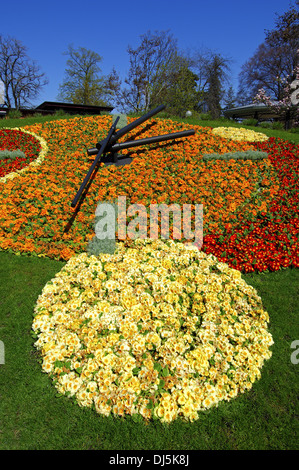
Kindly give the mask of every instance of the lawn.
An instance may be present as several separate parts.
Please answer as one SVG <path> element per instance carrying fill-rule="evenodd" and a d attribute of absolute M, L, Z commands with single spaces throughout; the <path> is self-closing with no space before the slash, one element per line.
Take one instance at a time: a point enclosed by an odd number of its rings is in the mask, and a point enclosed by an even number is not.
<path fill-rule="evenodd" d="M 29 449 L 166 450 L 294 450 L 298 448 L 295 429 L 298 425 L 297 383 L 297 365 L 291 361 L 292 342 L 298 339 L 298 146 L 280 137 L 272 137 L 264 142 L 230 140 L 215 135 L 210 127 L 156 119 L 150 129 L 145 128 L 141 137 L 166 133 L 188 128 L 197 129 L 194 137 L 172 145 L 158 145 L 150 152 L 148 147 L 130 153 L 134 160 L 131 165 L 120 169 L 100 167 L 79 209 L 73 210 L 70 204 L 92 161 L 86 155 L 86 150 L 104 135 L 110 125 L 110 117 L 80 118 L 30 124 L 25 128 L 46 140 L 49 150 L 41 165 L 1 184 L 0 272 L 1 308 L 0 338 L 5 348 L 5 364 L 0 364 L 1 449 Z M 168 424 L 157 419 L 146 421 L 139 415 L 122 417 L 114 415 L 104 416 L 57 393 L 50 377 L 41 370 L 42 359 L 34 344 L 32 324 L 35 305 L 46 284 L 77 254 L 86 250 L 86 245 L 93 235 L 94 212 L 98 201 L 113 199 L 119 195 L 126 195 L 128 203 L 202 203 L 204 207 L 204 254 L 215 254 L 218 260 L 241 272 L 246 283 L 255 288 L 270 319 L 268 328 L 273 338 L 272 356 L 262 367 L 260 379 L 248 390 L 229 401 L 220 401 L 217 406 L 199 412 L 197 421 L 189 422 L 179 418 Z M 207 153 L 245 152 L 249 150 L 267 151 L 269 158 L 262 160 L 219 160 L 204 162 L 200 155 Z"/>

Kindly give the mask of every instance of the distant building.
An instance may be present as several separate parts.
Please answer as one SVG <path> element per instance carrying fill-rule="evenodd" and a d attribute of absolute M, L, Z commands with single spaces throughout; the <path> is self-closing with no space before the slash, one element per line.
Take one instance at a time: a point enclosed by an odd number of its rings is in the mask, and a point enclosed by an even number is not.
<path fill-rule="evenodd" d="M 44 113 L 54 113 L 61 110 L 69 114 L 89 114 L 91 115 L 100 114 L 103 112 L 110 112 L 115 108 L 108 106 L 101 106 L 85 105 L 66 103 L 46 101 L 41 104 L 35 108 L 35 112 L 39 112 L 41 111 Z"/>
<path fill-rule="evenodd" d="M 24 115 L 30 115 L 38 113 L 47 115 L 48 114 L 53 114 L 58 111 L 62 111 L 67 114 L 92 115 L 99 115 L 105 112 L 111 112 L 115 108 L 108 106 L 100 106 L 84 105 L 68 103 L 54 102 L 50 101 L 46 101 L 36 107 L 28 109 L 29 108 L 20 108 L 19 111 Z M 5 117 L 13 108 L 9 109 L 4 107 L 0 109 L 0 117 Z"/>
<path fill-rule="evenodd" d="M 257 120 L 258 122 L 270 120 L 280 121 L 284 123 L 285 129 L 291 127 L 293 114 L 292 110 L 288 110 L 280 116 L 276 113 L 268 106 L 262 103 L 260 104 L 252 104 L 223 110 L 224 117 L 231 118 L 237 120 L 249 119 L 252 118 Z M 295 105 L 293 110 L 295 113 Z"/>
<path fill-rule="evenodd" d="M 253 118 L 258 120 L 265 120 L 277 118 L 277 114 L 274 113 L 269 107 L 264 104 L 253 104 L 249 105 L 236 107 L 223 110 L 223 115 L 230 118 L 237 119 L 241 118 L 242 119 Z"/>

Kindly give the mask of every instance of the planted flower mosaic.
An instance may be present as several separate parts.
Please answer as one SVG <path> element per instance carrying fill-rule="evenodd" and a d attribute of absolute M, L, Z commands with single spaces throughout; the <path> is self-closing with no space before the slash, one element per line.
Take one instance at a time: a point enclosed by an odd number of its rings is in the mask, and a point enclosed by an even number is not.
<path fill-rule="evenodd" d="M 0 201 L 0 248 L 16 253 L 28 253 L 67 261 L 73 256 L 85 251 L 87 244 L 94 234 L 94 215 L 98 202 L 112 200 L 121 195 L 126 197 L 128 205 L 139 202 L 147 207 L 152 203 L 176 204 L 203 204 L 204 235 L 202 251 L 212 253 L 221 261 L 242 272 L 274 271 L 286 267 L 299 267 L 298 238 L 299 221 L 298 214 L 298 175 L 299 171 L 298 146 L 280 139 L 268 138 L 262 133 L 242 132 L 243 140 L 239 140 L 240 129 L 232 127 L 226 137 L 218 135 L 220 130 L 192 125 L 197 134 L 179 142 L 152 146 L 149 153 L 146 146 L 135 151 L 123 150 L 123 154 L 130 153 L 133 159 L 132 164 L 126 167 L 107 167 L 101 165 L 79 210 L 71 209 L 70 205 L 92 163 L 85 151 L 106 135 L 112 120 L 111 116 L 93 116 L 26 126 L 25 130 L 33 133 L 46 141 L 48 148 L 47 158 L 38 167 L 31 167 L 13 180 L 1 182 Z M 190 125 L 157 118 L 142 127 L 137 138 L 174 132 L 190 128 Z M 226 159 L 226 154 L 255 151 L 267 154 L 267 158 Z M 202 155 L 224 155 L 224 159 L 204 159 Z M 134 132 L 128 138 L 136 138 Z"/>
<path fill-rule="evenodd" d="M 269 138 L 265 134 L 251 130 L 243 128 L 227 127 L 217 127 L 212 130 L 213 134 L 222 137 L 230 139 L 237 141 L 241 141 L 260 142 L 267 141 Z"/>
<path fill-rule="evenodd" d="M 172 241 L 140 239 L 130 242 L 118 243 L 116 253 L 92 256 L 82 253 L 71 258 L 60 272 L 45 287 L 36 304 L 33 328 L 37 338 L 35 344 L 42 354 L 42 369 L 51 376 L 59 393 L 74 398 L 81 407 L 94 407 L 99 414 L 120 416 L 141 414 L 145 419 L 156 418 L 168 423 L 179 417 L 192 421 L 198 419 L 198 412 L 211 408 L 223 400 L 228 401 L 249 389 L 260 376 L 263 363 L 271 357 L 272 337 L 268 330 L 269 318 L 256 291 L 241 278 L 240 272 L 217 260 L 215 256 L 206 254 L 195 247 Z"/>
<path fill-rule="evenodd" d="M 23 174 L 28 168 L 40 165 L 44 159 L 48 149 L 45 140 L 39 136 L 31 132 L 18 128 L 4 128 L 0 130 L 0 183 L 5 182 L 14 178 L 19 175 Z"/>
<path fill-rule="evenodd" d="M 169 423 L 178 418 L 194 421 L 202 411 L 234 398 L 250 389 L 259 378 L 264 364 L 271 356 L 272 337 L 268 329 L 269 318 L 256 291 L 242 279 L 241 272 L 275 270 L 290 266 L 298 267 L 298 146 L 254 132 L 236 128 L 216 129 L 193 126 L 196 135 L 178 142 L 141 148 L 136 151 L 123 150 L 133 158 L 132 165 L 121 167 L 100 165 L 87 194 L 76 209 L 71 208 L 71 202 L 91 165 L 86 149 L 105 136 L 111 125 L 111 116 L 97 116 L 38 124 L 14 131 L 37 136 L 40 146 L 32 158 L 47 148 L 47 159 L 34 161 L 35 165 L 6 174 L 0 181 L 0 247 L 15 253 L 28 253 L 67 261 L 65 266 L 44 288 L 36 303 L 32 327 L 36 346 L 42 356 L 42 370 L 50 376 L 59 394 L 71 397 L 82 407 L 93 407 L 101 415 L 129 416 L 140 415 L 147 420 L 156 419 Z M 85 251 L 94 237 L 95 209 L 100 201 L 116 200 L 118 196 L 126 196 L 127 204 L 139 203 L 146 207 L 152 204 L 203 204 L 204 236 L 202 250 L 189 244 L 190 240 L 173 241 L 172 232 L 168 241 L 147 239 L 116 241 L 116 252 L 94 255 Z M 138 138 L 188 129 L 192 126 L 158 118 L 138 131 Z M 21 150 L 29 158 L 23 146 L 6 150 Z"/>

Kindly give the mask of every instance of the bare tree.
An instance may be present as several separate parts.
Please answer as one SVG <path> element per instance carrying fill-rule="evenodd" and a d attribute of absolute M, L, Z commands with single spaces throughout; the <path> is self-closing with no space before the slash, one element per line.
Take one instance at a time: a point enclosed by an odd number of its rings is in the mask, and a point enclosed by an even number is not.
<path fill-rule="evenodd" d="M 9 108 L 13 106 L 18 109 L 22 106 L 29 106 L 31 100 L 37 97 L 42 87 L 48 83 L 48 81 L 40 70 L 38 65 L 27 56 L 27 48 L 18 40 L 9 36 L 5 38 L 0 34 L 0 76 L 5 88 L 5 98 L 4 105 Z"/>
<path fill-rule="evenodd" d="M 107 98 L 106 94 L 105 77 L 98 75 L 101 71 L 99 64 L 102 60 L 102 57 L 97 53 L 82 47 L 76 49 L 71 45 L 69 45 L 68 50 L 64 54 L 68 56 L 67 65 L 65 72 L 65 78 L 59 89 L 58 99 L 76 104 L 93 105 L 103 105 L 107 104 L 105 100 Z"/>
<path fill-rule="evenodd" d="M 145 34 L 140 36 L 141 41 L 139 46 L 135 49 L 128 45 L 128 50 L 130 64 L 128 76 L 124 79 L 125 87 L 120 86 L 122 83 L 115 69 L 110 77 L 110 85 L 112 85 L 115 95 L 115 102 L 121 106 L 124 111 L 146 111 L 152 106 L 153 96 L 155 93 L 155 98 L 160 100 L 167 85 L 167 81 L 162 82 L 160 78 L 171 63 L 177 51 L 176 41 L 168 31 L 156 32 L 153 33 L 149 31 Z"/>
<path fill-rule="evenodd" d="M 275 29 L 265 32 L 265 40 L 257 49 L 255 53 L 242 67 L 239 77 L 239 87 L 238 96 L 242 98 L 243 103 L 238 100 L 239 104 L 244 104 L 244 96 L 248 105 L 261 88 L 275 100 L 281 100 L 283 92 L 285 80 L 289 77 L 291 82 L 293 79 L 292 74 L 298 64 L 299 32 L 299 14 L 295 7 L 291 7 L 288 11 L 278 17 L 275 24 Z"/>

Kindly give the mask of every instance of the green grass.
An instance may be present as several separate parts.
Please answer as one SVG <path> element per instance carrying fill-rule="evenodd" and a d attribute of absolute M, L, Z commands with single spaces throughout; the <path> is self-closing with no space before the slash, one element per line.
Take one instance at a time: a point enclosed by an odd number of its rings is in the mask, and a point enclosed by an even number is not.
<path fill-rule="evenodd" d="M 203 120 L 196 117 L 191 117 L 183 119 L 179 117 L 174 116 L 170 118 L 175 121 L 184 122 L 194 125 L 198 125 L 204 127 L 217 127 L 221 126 L 228 127 L 241 127 L 253 130 L 257 132 L 262 132 L 270 137 L 276 137 L 291 141 L 296 144 L 299 144 L 299 132 L 289 132 L 282 130 L 267 129 L 257 126 L 247 126 L 240 123 L 237 123 L 233 120 L 226 119 L 212 120 Z M 21 127 L 37 123 L 41 123 L 54 120 L 71 119 L 74 117 L 82 117 L 82 115 L 73 115 L 58 113 L 52 115 L 40 116 L 36 115 L 22 118 L 8 119 L 0 119 L 0 128 L 5 127 Z M 166 116 L 161 113 L 156 116 L 159 117 L 164 118 Z M 132 116 L 137 118 L 137 115 L 133 114 Z"/>
<path fill-rule="evenodd" d="M 248 126 L 241 123 L 237 123 L 233 120 L 226 119 L 212 120 L 198 120 L 200 119 L 190 117 L 185 119 L 177 119 L 181 122 L 189 123 L 192 125 L 197 125 L 205 127 L 233 127 L 250 129 L 256 132 L 260 132 L 270 137 L 274 137 L 283 139 L 299 145 L 299 132 L 290 132 L 283 130 L 269 129 L 258 126 Z"/>
<path fill-rule="evenodd" d="M 178 420 L 168 426 L 155 421 L 145 425 L 142 419 L 106 417 L 98 415 L 92 409 L 83 409 L 66 397 L 58 398 L 52 381 L 41 369 L 39 353 L 35 349 L 31 331 L 34 305 L 45 284 L 59 271 L 65 263 L 36 257 L 20 256 L 1 251 L 0 259 L 0 337 L 5 347 L 5 364 L 0 366 L 0 450 L 82 450 L 86 449 L 105 450 L 265 450 L 273 449 L 290 450 L 299 449 L 296 434 L 298 427 L 298 365 L 291 363 L 291 342 L 299 339 L 298 316 L 298 298 L 299 270 L 288 269 L 273 273 L 244 275 L 245 280 L 256 288 L 270 316 L 270 331 L 274 338 L 273 357 L 264 364 L 261 378 L 250 391 L 229 402 L 221 403 L 219 407 L 202 413 L 197 422 L 189 423 Z"/>
<path fill-rule="evenodd" d="M 68 114 L 56 113 L 52 115 L 38 115 L 28 116 L 20 118 L 4 118 L 0 119 L 0 128 L 23 127 L 28 125 L 32 125 L 36 123 L 42 123 L 55 120 L 69 119 L 73 119 L 75 117 L 82 117 L 82 115 L 74 115 Z"/>

